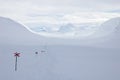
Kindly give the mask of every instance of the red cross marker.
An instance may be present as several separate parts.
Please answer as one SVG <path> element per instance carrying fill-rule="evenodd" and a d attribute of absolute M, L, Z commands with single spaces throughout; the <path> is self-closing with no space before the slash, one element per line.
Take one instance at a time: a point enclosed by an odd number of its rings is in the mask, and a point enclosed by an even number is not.
<path fill-rule="evenodd" d="M 14 53 L 15 58 L 16 57 L 20 57 L 20 53 L 16 53 L 18 52 Z"/>

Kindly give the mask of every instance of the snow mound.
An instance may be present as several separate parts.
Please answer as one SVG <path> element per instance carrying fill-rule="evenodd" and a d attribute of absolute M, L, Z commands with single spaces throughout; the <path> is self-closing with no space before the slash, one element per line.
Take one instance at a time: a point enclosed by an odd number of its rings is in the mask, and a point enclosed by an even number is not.
<path fill-rule="evenodd" d="M 43 39 L 42 36 L 32 33 L 32 31 L 28 28 L 23 25 L 8 18 L 0 17 L 0 43 L 3 44 L 37 44 L 38 43 Z"/>
<path fill-rule="evenodd" d="M 23 34 L 30 34 L 32 33 L 25 28 L 27 27 L 25 27 L 19 23 L 16 22 L 8 18 L 6 18 L 0 17 L 0 32 L 3 34 L 0 34 L 1 37 L 1 35 L 8 36 L 9 35 L 17 37 L 15 36 L 19 36 Z"/>
<path fill-rule="evenodd" d="M 118 17 L 119 18 L 114 18 L 107 21 L 102 24 L 101 24 L 100 28 L 95 32 L 97 33 L 94 33 L 93 40 L 92 39 L 93 43 L 96 41 L 96 44 L 94 46 L 108 47 L 106 48 L 110 47 L 108 48 L 120 48 L 120 42 L 119 44 L 120 39 L 119 35 L 120 37 L 120 18 Z"/>
<path fill-rule="evenodd" d="M 114 18 L 107 21 L 100 25 L 99 29 L 96 31 L 95 35 L 99 37 L 102 36 L 107 36 L 117 31 L 118 33 L 120 30 L 120 17 L 116 17 L 118 18 Z"/>

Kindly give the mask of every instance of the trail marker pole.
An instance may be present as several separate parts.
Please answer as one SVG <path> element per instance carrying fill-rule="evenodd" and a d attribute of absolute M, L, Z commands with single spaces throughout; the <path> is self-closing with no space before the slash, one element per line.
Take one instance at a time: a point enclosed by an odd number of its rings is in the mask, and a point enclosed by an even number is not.
<path fill-rule="evenodd" d="M 14 53 L 15 59 L 15 71 L 17 71 L 17 58 L 20 57 L 20 53 L 16 53 L 18 52 Z"/>

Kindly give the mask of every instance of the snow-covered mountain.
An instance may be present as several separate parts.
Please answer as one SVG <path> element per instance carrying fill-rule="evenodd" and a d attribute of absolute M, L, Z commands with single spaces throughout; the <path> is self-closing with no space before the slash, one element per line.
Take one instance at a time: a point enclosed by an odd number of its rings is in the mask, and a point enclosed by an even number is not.
<path fill-rule="evenodd" d="M 10 44 L 39 44 L 37 43 L 41 44 L 45 43 L 50 44 L 71 44 L 73 45 L 86 44 L 84 45 L 89 44 L 94 44 L 94 42 L 97 46 L 100 42 L 104 43 L 105 41 L 105 43 L 110 41 L 111 40 L 116 39 L 117 41 L 118 37 L 117 35 L 118 35 L 120 31 L 119 28 L 119 24 L 120 18 L 116 18 L 109 20 L 102 24 L 98 30 L 94 34 L 94 35 L 89 36 L 82 39 L 80 38 L 79 40 L 79 37 L 75 39 L 72 39 L 68 38 L 70 39 L 54 38 L 46 37 L 42 36 L 42 34 L 33 33 L 31 30 L 23 25 L 8 18 L 6 18 L 0 17 L 0 33 L 1 31 L 0 38 L 1 39 L 0 43 L 5 44 L 3 43 Z M 73 26 L 72 24 L 68 24 L 68 25 L 65 26 L 65 25 L 61 27 L 59 31 L 66 32 L 64 31 L 68 30 L 68 32 L 72 30 L 73 32 L 74 30 Z M 77 33 L 74 34 L 78 34 L 83 31 L 78 32 L 80 31 L 79 30 L 77 27 Z M 115 41 L 111 42 L 114 43 L 114 42 Z M 55 34 L 57 35 L 56 32 Z"/>
<path fill-rule="evenodd" d="M 40 32 L 47 32 L 47 31 L 46 27 L 38 27 L 34 28 L 29 28 L 32 30 L 39 33 Z"/>
<path fill-rule="evenodd" d="M 58 28 L 56 28 L 60 26 L 57 24 L 52 24 L 42 23 L 36 24 L 38 23 L 32 23 L 30 24 L 26 24 L 30 29 L 34 31 L 39 33 L 40 32 L 54 32 L 58 30 Z"/>
<path fill-rule="evenodd" d="M 68 24 L 64 25 L 60 26 L 60 27 L 58 31 L 58 32 L 67 33 L 67 32 L 71 32 L 75 31 L 75 28 L 73 24 Z"/>
<path fill-rule="evenodd" d="M 5 44 L 5 43 L 8 44 L 35 44 L 35 42 L 37 44 L 38 43 L 41 42 L 42 44 L 41 40 L 44 41 L 43 39 L 45 39 L 43 37 L 34 33 L 28 28 L 23 25 L 8 18 L 6 18 L 0 17 L 0 34 L 1 32 L 0 37 L 0 43 Z M 34 40 L 38 41 L 37 42 L 37 43 L 36 42 Z"/>
<path fill-rule="evenodd" d="M 107 21 L 100 25 L 98 29 L 97 28 L 96 32 L 91 36 L 88 37 L 92 39 L 89 40 L 94 42 L 90 42 L 92 46 L 93 43 L 94 46 L 109 47 L 120 48 L 120 42 L 119 44 L 120 38 L 120 18 L 118 17 L 119 18 L 114 18 Z"/>
<path fill-rule="evenodd" d="M 114 18 L 107 21 L 100 25 L 98 29 L 95 34 L 97 37 L 103 36 L 107 36 L 113 34 L 115 32 L 120 32 L 120 17 L 116 18 Z"/>
<path fill-rule="evenodd" d="M 24 34 L 25 35 L 31 34 L 30 35 L 32 34 L 22 25 L 21 24 L 14 21 L 8 18 L 6 18 L 0 17 L 0 30 L 2 31 L 0 31 L 2 34 L 0 34 L 0 35 L 4 35 L 2 36 L 6 37 L 4 36 L 8 37 L 8 35 L 17 37 L 17 36 L 22 37 L 20 35 Z M 11 34 L 12 35 L 10 35 L 10 34 Z"/>

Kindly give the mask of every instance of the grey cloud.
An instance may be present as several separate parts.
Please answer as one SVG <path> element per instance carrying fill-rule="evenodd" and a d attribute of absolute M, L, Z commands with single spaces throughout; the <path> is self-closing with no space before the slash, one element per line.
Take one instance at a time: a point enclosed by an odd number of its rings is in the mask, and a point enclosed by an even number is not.
<path fill-rule="evenodd" d="M 18 4 L 22 5 L 23 4 L 28 4 L 32 5 L 28 7 L 33 7 L 33 5 L 34 5 L 41 8 L 44 7 L 51 7 L 55 10 L 52 11 L 64 11 L 62 12 L 66 11 L 65 12 L 69 11 L 67 12 L 71 11 L 71 8 L 75 9 L 72 11 L 76 11 L 74 10 L 79 11 L 107 11 L 108 9 L 108 11 L 112 10 L 110 11 L 117 9 L 115 10 L 119 10 L 120 8 L 120 4 L 119 6 L 120 0 L 18 0 L 20 1 L 16 0 L 0 0 L 0 4 L 5 3 L 3 4 L 7 4 L 6 6 L 8 5 L 8 9 L 10 6 L 9 7 L 10 3 L 11 5 Z M 26 8 L 26 7 L 27 6 L 23 7 Z M 17 7 L 16 5 L 15 7 Z"/>

